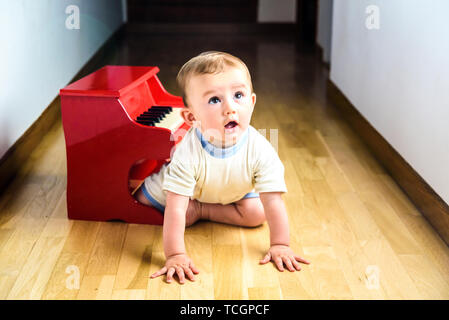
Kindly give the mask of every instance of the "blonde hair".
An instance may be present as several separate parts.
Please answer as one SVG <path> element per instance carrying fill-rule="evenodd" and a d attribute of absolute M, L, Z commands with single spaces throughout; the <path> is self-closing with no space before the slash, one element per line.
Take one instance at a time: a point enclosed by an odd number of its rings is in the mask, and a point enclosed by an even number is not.
<path fill-rule="evenodd" d="M 186 107 L 188 107 L 187 102 L 186 88 L 189 78 L 194 75 L 209 74 L 217 74 L 223 72 L 226 67 L 234 67 L 242 69 L 247 75 L 251 92 L 253 92 L 253 88 L 250 74 L 248 69 L 244 62 L 238 58 L 228 53 L 216 51 L 206 51 L 192 58 L 183 65 L 178 73 L 176 80 L 178 85 L 181 90 L 183 101 Z"/>

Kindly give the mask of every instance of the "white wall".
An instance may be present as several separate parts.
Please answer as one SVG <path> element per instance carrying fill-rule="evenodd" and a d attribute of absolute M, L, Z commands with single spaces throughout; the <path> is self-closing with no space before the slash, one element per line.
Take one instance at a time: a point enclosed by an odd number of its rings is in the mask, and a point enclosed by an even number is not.
<path fill-rule="evenodd" d="M 362 114 L 445 201 L 449 204 L 449 21 L 447 17 L 449 10 L 449 1 L 445 0 L 398 0 L 392 1 L 370 0 L 349 1 L 345 0 L 334 0 L 332 47 L 330 78 Z M 365 26 L 366 15 L 365 10 L 368 5 L 377 5 L 380 10 L 380 29 L 369 30 Z"/>
<path fill-rule="evenodd" d="M 331 49 L 332 22 L 332 12 L 333 0 L 318 0 L 318 12 L 317 35 L 317 42 L 323 50 L 323 56 L 322 58 L 324 62 L 330 63 Z"/>
<path fill-rule="evenodd" d="M 59 93 L 59 89 L 67 85 L 68 83 L 101 46 L 123 23 L 122 0 L 26 0 L 16 1 L 0 0 L 0 37 L 1 41 L 0 60 L 1 64 L 0 73 L 0 158 L 31 125 Z M 66 28 L 66 20 L 69 15 L 64 12 L 69 5 L 75 5 L 79 7 L 80 13 L 80 29 L 70 30 Z"/>
<path fill-rule="evenodd" d="M 258 5 L 258 23 L 296 23 L 296 0 L 259 0 Z"/>

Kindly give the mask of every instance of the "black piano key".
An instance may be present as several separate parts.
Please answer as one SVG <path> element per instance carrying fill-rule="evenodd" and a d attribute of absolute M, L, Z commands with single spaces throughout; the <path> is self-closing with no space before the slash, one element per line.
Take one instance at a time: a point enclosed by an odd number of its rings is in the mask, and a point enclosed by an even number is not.
<path fill-rule="evenodd" d="M 146 111 L 142 114 L 164 114 L 164 115 L 168 113 L 167 111 L 159 110 L 149 110 L 151 111 Z"/>
<path fill-rule="evenodd" d="M 137 117 L 140 118 L 154 118 L 159 117 L 158 115 L 150 114 L 143 114 Z"/>
<path fill-rule="evenodd" d="M 139 123 L 144 125 L 153 126 L 161 121 L 166 115 L 172 111 L 172 107 L 170 106 L 153 106 L 138 116 L 136 120 Z"/>
<path fill-rule="evenodd" d="M 171 112 L 167 109 L 153 109 L 155 110 L 150 109 L 150 110 L 146 112 L 151 113 L 160 113 L 167 114 Z"/>
<path fill-rule="evenodd" d="M 170 109 L 170 111 L 172 107 L 170 106 L 153 106 L 149 109 Z"/>
<path fill-rule="evenodd" d="M 152 116 L 164 118 L 167 115 L 164 113 L 144 113 L 139 116 Z"/>
<path fill-rule="evenodd" d="M 152 115 L 158 116 L 163 115 L 165 115 L 165 113 L 161 112 L 145 112 L 141 114 L 141 116 Z"/>
<path fill-rule="evenodd" d="M 162 118 L 162 115 L 154 114 L 143 114 L 139 116 L 137 117 L 139 118 Z"/>
<path fill-rule="evenodd" d="M 152 115 L 154 116 L 158 118 L 158 119 L 162 119 L 166 117 L 165 116 L 164 114 L 154 114 L 156 115 Z"/>
<path fill-rule="evenodd" d="M 138 120 L 137 123 L 148 126 L 154 126 L 155 124 L 154 122 L 150 121 L 144 121 Z"/>
<path fill-rule="evenodd" d="M 160 121 L 160 119 L 156 118 L 141 118 L 137 120 L 145 122 L 150 122 L 159 123 Z"/>
<path fill-rule="evenodd" d="M 153 106 L 147 110 L 168 110 L 170 112 L 172 111 L 172 107 L 170 106 Z"/>
<path fill-rule="evenodd" d="M 170 112 L 166 109 L 150 109 L 144 112 L 145 113 L 166 113 Z"/>
<path fill-rule="evenodd" d="M 161 120 L 165 117 L 158 115 L 142 115 L 144 116 L 140 116 L 136 119 L 147 120 L 154 119 Z"/>
<path fill-rule="evenodd" d="M 145 113 L 156 113 L 154 112 L 161 113 L 169 113 L 171 112 L 170 109 L 166 108 L 159 108 L 153 107 L 155 108 L 151 108 L 144 112 Z"/>
<path fill-rule="evenodd" d="M 140 123 L 148 125 L 154 125 L 158 122 L 157 121 L 151 120 L 139 120 L 139 124 Z"/>

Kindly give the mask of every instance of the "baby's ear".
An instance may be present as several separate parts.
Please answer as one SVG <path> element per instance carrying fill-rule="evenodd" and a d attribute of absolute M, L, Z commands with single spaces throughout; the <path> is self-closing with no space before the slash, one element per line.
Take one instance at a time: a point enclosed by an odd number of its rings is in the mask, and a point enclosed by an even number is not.
<path fill-rule="evenodd" d="M 251 97 L 253 108 L 255 106 L 256 100 L 256 95 L 257 94 L 253 93 L 252 92 Z"/>
<path fill-rule="evenodd" d="M 196 122 L 196 119 L 194 115 L 188 107 L 184 107 L 181 111 L 181 115 L 184 120 L 189 126 L 193 126 L 194 122 Z"/>

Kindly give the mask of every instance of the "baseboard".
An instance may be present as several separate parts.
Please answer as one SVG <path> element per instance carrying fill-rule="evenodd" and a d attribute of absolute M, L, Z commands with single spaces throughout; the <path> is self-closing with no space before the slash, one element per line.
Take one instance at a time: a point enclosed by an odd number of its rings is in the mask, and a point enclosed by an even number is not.
<path fill-rule="evenodd" d="M 430 223 L 449 247 L 449 206 L 444 201 L 388 142 L 376 130 L 358 111 L 329 78 L 327 84 L 327 95 L 340 112 L 343 117 L 358 134 L 369 148 L 376 158 L 381 163 L 418 209 Z"/>
<path fill-rule="evenodd" d="M 40 116 L 26 131 L 7 151 L 0 160 L 0 194 L 2 194 L 9 184 L 10 184 L 29 157 L 32 152 L 41 141 L 42 137 L 49 132 L 52 127 L 60 118 L 59 97 L 56 97 L 51 103 L 43 112 Z"/>
<path fill-rule="evenodd" d="M 326 69 L 330 70 L 330 65 L 329 63 L 324 61 L 324 51 L 320 44 L 319 44 L 316 42 L 315 44 L 317 52 L 318 52 L 317 54 L 320 60 L 321 64 L 323 64 L 326 68 Z"/>
<path fill-rule="evenodd" d="M 28 159 L 33 150 L 38 146 L 42 139 L 61 118 L 59 91 L 55 93 L 55 98 L 39 117 L 26 131 L 7 151 L 0 159 L 0 195 L 4 192 Z M 100 68 L 104 59 L 109 53 L 113 46 L 115 46 L 124 31 L 124 25 L 113 34 L 97 52 L 82 68 L 70 82 L 71 83 Z"/>
<path fill-rule="evenodd" d="M 187 34 L 234 34 L 278 34 L 291 35 L 297 33 L 297 26 L 293 23 L 174 23 L 170 24 L 166 23 L 128 23 L 126 27 L 126 31 L 132 33 L 159 34 L 174 34 L 178 35 Z"/>

